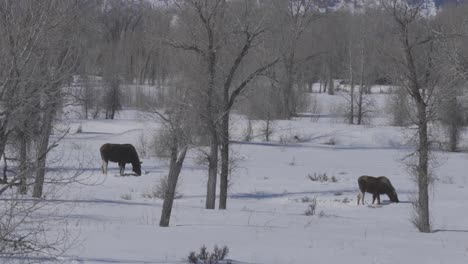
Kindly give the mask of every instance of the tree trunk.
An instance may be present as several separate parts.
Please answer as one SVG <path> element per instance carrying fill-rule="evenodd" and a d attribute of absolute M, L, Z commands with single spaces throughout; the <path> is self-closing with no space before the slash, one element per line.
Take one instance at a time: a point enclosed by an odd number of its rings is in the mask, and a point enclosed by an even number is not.
<path fill-rule="evenodd" d="M 265 138 L 266 142 L 269 142 L 270 141 L 271 127 L 271 118 L 269 112 L 267 115 L 266 123 L 265 134 Z"/>
<path fill-rule="evenodd" d="M 216 108 L 213 104 L 215 94 L 214 93 L 215 88 L 216 70 L 217 54 L 214 45 L 214 37 L 212 29 L 208 26 L 208 54 L 207 65 L 209 76 L 209 80 L 207 88 L 206 114 L 207 118 L 206 122 L 210 131 L 210 151 L 208 159 L 209 163 L 206 202 L 206 209 L 215 209 L 216 193 L 216 187 L 218 167 L 218 158 L 219 140 L 216 119 Z"/>
<path fill-rule="evenodd" d="M 431 230 L 430 224 L 429 205 L 429 196 L 428 192 L 429 186 L 429 177 L 428 173 L 429 157 L 429 145 L 428 134 L 427 117 L 426 106 L 424 102 L 418 102 L 417 108 L 418 112 L 418 119 L 419 149 L 418 179 L 418 187 L 419 191 L 418 200 L 418 206 L 419 212 L 418 217 L 419 227 L 421 232 L 429 233 Z"/>
<path fill-rule="evenodd" d="M 208 173 L 207 191 L 206 200 L 206 209 L 215 209 L 216 191 L 217 174 L 218 168 L 218 149 L 219 145 L 218 140 L 218 136 L 216 131 L 212 131 L 210 139 L 210 151 L 208 159 L 209 164 Z"/>
<path fill-rule="evenodd" d="M 37 171 L 35 179 L 34 187 L 32 196 L 38 198 L 42 197 L 45 175 L 46 167 L 47 153 L 49 145 L 49 137 L 51 133 L 52 129 L 52 124 L 55 117 L 56 109 L 57 102 L 53 102 L 50 107 L 45 113 L 39 141 L 39 149 L 38 147 L 36 162 L 37 160 Z M 49 98 L 52 100 L 57 100 L 54 98 Z"/>
<path fill-rule="evenodd" d="M 452 120 L 452 124 L 449 124 L 449 150 L 452 152 L 456 152 L 458 149 L 459 129 L 459 125 L 461 124 L 455 124 Z"/>
<path fill-rule="evenodd" d="M 353 61 L 354 57 L 353 55 L 353 51 L 352 40 L 350 40 L 349 43 L 349 50 L 348 54 L 349 58 L 349 71 L 350 91 L 350 103 L 349 124 L 354 124 L 354 91 L 355 89 L 354 84 L 354 80 Z"/>
<path fill-rule="evenodd" d="M 363 87 L 363 83 L 361 79 L 361 82 L 359 90 L 358 104 L 357 105 L 358 107 L 357 112 L 358 110 L 357 117 L 357 125 L 361 125 L 362 124 L 363 114 L 363 96 L 364 90 L 367 88 Z"/>
<path fill-rule="evenodd" d="M 327 93 L 330 95 L 334 95 L 335 93 L 335 88 L 334 86 L 333 79 L 331 71 L 331 66 L 329 66 L 330 70 L 329 68 L 330 73 L 329 71 L 328 75 L 328 86 Z"/>
<path fill-rule="evenodd" d="M 229 110 L 224 113 L 222 120 L 221 129 L 221 162 L 220 185 L 219 209 L 226 209 L 227 203 L 228 182 L 229 170 L 229 114 L 230 116 Z"/>
<path fill-rule="evenodd" d="M 168 177 L 168 186 L 165 194 L 159 226 L 164 227 L 168 227 L 169 225 L 171 213 L 175 196 L 175 193 L 178 180 L 188 147 L 186 145 L 178 155 L 177 150 L 177 146 L 171 150 L 171 154 L 170 169 Z"/>
<path fill-rule="evenodd" d="M 357 124 L 360 125 L 362 124 L 363 112 L 363 96 L 364 90 L 368 87 L 364 87 L 364 83 L 365 63 L 364 44 L 363 42 L 366 37 L 367 36 L 363 36 L 361 39 L 360 56 L 360 84 L 359 82 L 360 87 L 359 88 L 358 102 L 357 106 L 358 106 L 357 112 L 358 110 L 357 117 Z"/>
<path fill-rule="evenodd" d="M 354 92 L 355 88 L 354 85 L 354 81 L 353 77 L 351 77 L 351 81 L 350 96 L 350 109 L 349 124 L 354 124 Z"/>
<path fill-rule="evenodd" d="M 7 140 L 7 133 L 5 133 L 5 124 L 4 122 L 0 128 L 0 158 L 2 154 L 4 158 L 4 168 L 3 183 L 7 184 L 7 177 L 6 172 L 7 162 L 5 153 L 5 149 Z"/>
<path fill-rule="evenodd" d="M 27 150 L 27 143 L 26 135 L 22 132 L 20 132 L 18 136 L 19 143 L 20 147 L 19 152 L 19 163 L 20 161 L 19 167 L 20 181 L 18 189 L 18 193 L 22 194 L 23 195 L 27 194 L 27 179 L 29 175 L 28 171 Z"/>

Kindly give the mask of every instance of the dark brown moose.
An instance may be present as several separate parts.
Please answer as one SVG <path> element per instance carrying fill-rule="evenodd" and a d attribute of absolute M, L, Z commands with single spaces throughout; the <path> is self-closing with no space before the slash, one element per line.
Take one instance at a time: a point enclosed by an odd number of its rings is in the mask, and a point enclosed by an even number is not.
<path fill-rule="evenodd" d="M 364 196 L 366 192 L 373 194 L 372 205 L 377 198 L 377 203 L 380 204 L 380 194 L 385 194 L 389 197 L 391 202 L 399 202 L 397 194 L 389 179 L 385 176 L 377 177 L 368 176 L 364 175 L 359 177 L 358 180 L 359 189 L 360 191 L 357 197 L 358 206 L 361 199 L 363 206 L 364 204 Z"/>
<path fill-rule="evenodd" d="M 108 161 L 114 162 L 118 162 L 120 170 L 120 175 L 122 176 L 124 175 L 125 165 L 127 163 L 132 163 L 132 169 L 139 177 L 141 174 L 141 163 L 138 155 L 134 146 L 130 144 L 114 144 L 106 143 L 101 146 L 100 151 L 101 157 L 103 162 L 102 166 L 102 170 L 103 174 L 107 174 Z"/>

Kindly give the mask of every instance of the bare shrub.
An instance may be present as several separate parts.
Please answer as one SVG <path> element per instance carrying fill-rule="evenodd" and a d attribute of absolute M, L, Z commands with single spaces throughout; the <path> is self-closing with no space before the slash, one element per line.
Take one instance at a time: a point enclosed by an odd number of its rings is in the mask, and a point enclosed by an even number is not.
<path fill-rule="evenodd" d="M 313 175 L 309 174 L 308 175 L 307 177 L 312 181 L 315 182 L 325 182 L 329 181 L 329 178 L 326 173 L 314 173 Z"/>
<path fill-rule="evenodd" d="M 407 126 L 411 124 L 411 106 L 408 95 L 406 89 L 400 88 L 395 89 L 395 93 L 388 97 L 386 104 L 386 110 L 390 115 L 390 124 L 396 126 Z"/>
<path fill-rule="evenodd" d="M 153 149 L 155 155 L 160 158 L 168 158 L 170 155 L 170 141 L 166 139 L 170 138 L 170 131 L 165 129 L 163 129 L 157 132 L 155 136 L 153 142 L 151 146 Z"/>
<path fill-rule="evenodd" d="M 251 141 L 253 137 L 252 120 L 250 119 L 248 119 L 247 126 L 244 132 L 243 140 L 247 142 L 249 142 Z"/>
<path fill-rule="evenodd" d="M 168 183 L 168 175 L 161 177 L 158 183 L 149 189 L 142 193 L 142 197 L 152 199 L 164 199 L 164 197 L 169 186 Z M 179 180 L 176 186 L 175 197 L 174 196 L 175 199 L 179 199 L 183 197 L 183 196 L 179 191 L 180 182 Z"/>
<path fill-rule="evenodd" d="M 122 194 L 120 197 L 121 199 L 126 200 L 132 200 L 132 194 L 130 193 L 124 193 L 126 194 Z"/>
<path fill-rule="evenodd" d="M 311 112 L 311 121 L 316 122 L 319 120 L 321 113 L 321 109 L 322 107 L 316 95 L 311 95 L 310 97 L 309 110 L 310 114 Z"/>
<path fill-rule="evenodd" d="M 319 212 L 318 217 L 323 218 L 321 217 L 325 217 L 328 215 L 324 212 L 326 211 L 324 211 L 323 210 Z"/>
<path fill-rule="evenodd" d="M 336 141 L 334 137 L 330 137 L 328 141 L 324 142 L 325 145 L 332 145 L 330 146 L 336 145 Z"/>
<path fill-rule="evenodd" d="M 292 143 L 298 141 L 294 138 L 297 136 L 289 135 L 281 135 L 279 138 L 279 144 L 284 145 L 288 145 Z"/>
<path fill-rule="evenodd" d="M 261 129 L 263 136 L 264 134 L 265 140 L 265 141 L 269 142 L 272 135 L 273 135 L 274 129 L 274 121 L 269 119 L 265 119 L 267 120 L 264 120 L 263 125 Z"/>
<path fill-rule="evenodd" d="M 203 245 L 200 249 L 199 253 L 193 252 L 195 251 L 191 252 L 190 253 L 187 259 L 189 263 L 196 264 L 219 264 L 220 262 L 221 261 L 225 259 L 229 253 L 229 248 L 226 246 L 219 248 L 216 244 L 214 247 L 213 252 L 210 253 L 207 249 L 205 245 Z"/>
<path fill-rule="evenodd" d="M 76 134 L 79 134 L 83 132 L 82 125 L 80 124 L 77 129 L 76 132 Z"/>
<path fill-rule="evenodd" d="M 448 138 L 448 150 L 452 152 L 458 151 L 458 147 L 460 140 L 461 132 L 463 128 L 464 123 L 463 108 L 457 97 L 452 95 L 449 99 L 444 101 L 439 109 L 439 118 L 441 122 L 445 128 L 446 138 Z"/>
<path fill-rule="evenodd" d="M 314 198 L 312 198 L 308 207 L 304 213 L 307 216 L 311 216 L 315 215 L 316 211 L 317 204 L 317 200 L 315 196 Z"/>
<path fill-rule="evenodd" d="M 142 158 L 147 158 L 151 155 L 151 151 L 150 150 L 152 145 L 146 134 L 143 132 L 141 132 L 138 137 L 138 142 L 137 140 L 136 148 L 139 154 Z"/>

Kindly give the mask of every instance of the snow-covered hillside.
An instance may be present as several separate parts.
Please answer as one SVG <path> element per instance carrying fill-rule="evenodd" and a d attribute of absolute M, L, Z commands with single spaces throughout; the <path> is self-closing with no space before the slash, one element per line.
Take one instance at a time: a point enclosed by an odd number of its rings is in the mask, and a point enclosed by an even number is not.
<path fill-rule="evenodd" d="M 436 181 L 431 193 L 431 208 L 434 233 L 428 234 L 419 233 L 411 223 L 411 198 L 416 188 L 401 160 L 412 149 L 405 144 L 411 135 L 409 131 L 387 125 L 385 111 L 378 111 L 374 120 L 366 126 L 351 126 L 344 124 L 334 111 L 342 96 L 313 95 L 320 104 L 322 117 L 318 120 L 307 117 L 274 122 L 273 142 L 264 142 L 258 130 L 262 125 L 260 121 L 254 122 L 254 137 L 252 142 L 242 142 L 246 121 L 240 116 L 233 118 L 233 148 L 238 165 L 233 174 L 227 210 L 205 210 L 206 169 L 197 162 L 196 150 L 191 150 L 182 171 L 179 191 L 183 196 L 175 202 L 170 228 L 158 227 L 162 200 L 147 198 L 156 184 L 168 171 L 168 162 L 148 155 L 142 161 L 143 176 L 119 176 L 117 164 L 110 162 L 108 176 L 102 175 L 99 148 L 103 143 L 133 143 L 141 152 L 142 138 L 151 136 L 158 124 L 134 110 L 125 110 L 114 120 L 71 120 L 72 132 L 81 126 L 82 132 L 69 134 L 56 151 L 69 157 L 63 166 L 72 170 L 80 165 L 84 169 L 83 182 L 66 187 L 60 205 L 73 210 L 64 214 L 70 234 L 78 235 L 79 239 L 63 258 L 68 263 L 185 263 L 190 251 L 196 251 L 205 244 L 210 251 L 216 245 L 229 247 L 229 259 L 234 263 L 392 263 L 445 263 L 450 264 L 467 263 L 468 257 L 468 176 L 466 172 L 467 155 L 463 153 L 451 154 L 436 152 L 440 165 L 435 170 Z M 356 206 L 357 178 L 361 175 L 385 175 L 390 178 L 399 195 L 400 203 L 391 205 L 386 196 L 382 194 L 383 206 L 370 206 L 371 196 L 366 194 L 366 206 Z M 305 212 L 315 197 L 317 203 L 315 216 L 306 216 Z M 386 94 L 373 94 L 376 103 L 383 110 Z M 309 178 L 327 174 L 329 181 L 313 181 Z"/>

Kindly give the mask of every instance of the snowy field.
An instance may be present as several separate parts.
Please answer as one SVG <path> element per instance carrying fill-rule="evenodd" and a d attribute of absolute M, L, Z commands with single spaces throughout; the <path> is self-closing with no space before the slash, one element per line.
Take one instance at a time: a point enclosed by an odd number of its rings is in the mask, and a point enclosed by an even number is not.
<path fill-rule="evenodd" d="M 119 114 L 117 120 L 70 120 L 71 132 L 56 151 L 65 158 L 64 168 L 70 170 L 80 167 L 84 170 L 82 183 L 69 186 L 62 190 L 61 206 L 74 209 L 63 214 L 67 219 L 70 233 L 78 236 L 78 240 L 63 258 L 69 263 L 186 263 L 187 255 L 205 245 L 211 251 L 215 245 L 229 247 L 228 259 L 235 263 L 262 263 L 266 264 L 307 263 L 373 263 L 386 264 L 409 263 L 468 263 L 468 157 L 466 153 L 435 152 L 439 163 L 434 172 L 437 178 L 431 193 L 431 208 L 434 233 L 428 234 L 419 233 L 411 223 L 411 205 L 409 201 L 417 189 L 401 159 L 412 150 L 407 143 L 413 132 L 388 125 L 384 107 L 386 94 L 373 94 L 378 110 L 367 126 L 348 126 L 334 112 L 336 101 L 343 101 L 343 97 L 313 94 L 320 103 L 321 118 L 304 117 L 291 120 L 275 121 L 272 142 L 264 142 L 259 130 L 261 122 L 254 122 L 254 139 L 250 142 L 243 142 L 243 136 L 247 121 L 240 116 L 233 117 L 232 132 L 233 148 L 238 167 L 233 173 L 227 210 L 205 210 L 206 169 L 196 161 L 197 152 L 191 149 L 181 174 L 179 191 L 183 197 L 175 201 L 169 228 L 158 227 L 162 200 L 144 197 L 168 171 L 168 162 L 155 157 L 144 156 L 141 177 L 119 175 L 117 163 L 109 163 L 108 176 L 102 175 L 99 148 L 104 143 L 132 143 L 141 151 L 141 137 L 151 137 L 158 124 L 136 111 L 127 109 Z M 390 204 L 386 195 L 382 195 L 383 206 L 370 206 L 371 195 L 366 194 L 366 206 L 356 206 L 357 178 L 361 175 L 386 176 L 390 178 L 399 196 L 400 204 Z M 316 215 L 306 217 L 305 212 L 313 198 L 317 199 Z M 309 180 L 314 175 L 325 174 L 338 180 L 322 182 Z M 75 133 L 80 125 L 83 133 Z M 125 172 L 132 172 L 129 163 Z M 461 145 L 467 146 L 465 138 Z"/>

